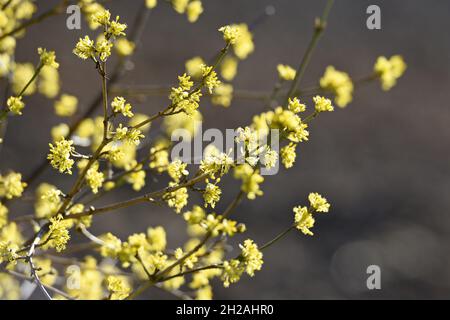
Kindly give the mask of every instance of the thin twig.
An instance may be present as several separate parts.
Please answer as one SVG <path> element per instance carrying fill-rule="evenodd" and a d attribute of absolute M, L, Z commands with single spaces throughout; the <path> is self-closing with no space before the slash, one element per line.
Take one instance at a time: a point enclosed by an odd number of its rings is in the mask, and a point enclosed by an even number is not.
<path fill-rule="evenodd" d="M 334 2 L 334 0 L 328 0 L 325 8 L 321 18 L 316 19 L 314 26 L 314 31 L 310 42 L 302 59 L 298 68 L 297 69 L 295 77 L 287 94 L 285 100 L 285 105 L 287 105 L 288 99 L 291 98 L 299 85 L 302 79 L 311 58 L 314 50 L 324 30 L 325 30 L 329 13 Z"/>
<path fill-rule="evenodd" d="M 55 287 L 49 285 L 43 284 L 42 284 L 46 289 L 60 295 L 69 300 L 76 300 L 75 298 L 61 290 Z M 5 272 L 11 275 L 20 279 L 28 281 L 33 282 L 33 278 L 21 273 L 11 270 L 6 270 Z"/>

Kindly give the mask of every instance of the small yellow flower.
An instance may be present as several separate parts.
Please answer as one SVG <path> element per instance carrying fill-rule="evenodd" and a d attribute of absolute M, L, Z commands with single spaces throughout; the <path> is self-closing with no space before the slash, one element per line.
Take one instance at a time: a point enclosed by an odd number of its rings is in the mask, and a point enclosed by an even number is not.
<path fill-rule="evenodd" d="M 125 98 L 121 97 L 115 97 L 112 102 L 111 105 L 112 108 L 115 113 L 121 113 L 126 117 L 133 117 L 134 114 L 133 113 L 131 110 L 131 106 L 130 104 L 126 102 Z"/>
<path fill-rule="evenodd" d="M 137 168 L 132 172 L 126 176 L 126 182 L 132 184 L 132 186 L 133 190 L 138 191 L 140 191 L 145 185 L 146 172 L 144 170 L 140 170 L 142 166 L 140 166 Z"/>
<path fill-rule="evenodd" d="M 0 241 L 0 263 L 6 262 L 14 264 L 16 264 L 16 260 L 19 256 L 20 255 L 16 252 L 20 249 L 19 248 L 16 244 L 7 243 L 9 242 Z"/>
<path fill-rule="evenodd" d="M 69 117 L 73 115 L 75 113 L 77 109 L 78 101 L 77 97 L 70 95 L 66 94 L 62 94 L 59 100 L 56 101 L 54 105 L 55 112 L 58 116 L 65 117 Z"/>
<path fill-rule="evenodd" d="M 221 189 L 216 185 L 211 183 L 207 183 L 206 187 L 203 193 L 203 197 L 205 201 L 205 207 L 208 207 L 209 204 L 212 208 L 214 208 L 216 204 L 220 199 L 220 197 L 222 193 Z"/>
<path fill-rule="evenodd" d="M 180 213 L 183 208 L 187 205 L 189 196 L 187 190 L 187 188 L 180 188 L 176 190 L 165 194 L 163 198 L 164 198 L 169 206 L 169 207 L 174 208 L 174 209 L 176 213 Z M 173 187 L 177 185 L 178 184 L 174 182 L 170 182 L 168 187 Z"/>
<path fill-rule="evenodd" d="M 334 109 L 330 100 L 324 97 L 320 96 L 315 96 L 313 99 L 313 100 L 315 104 L 315 110 L 318 112 L 330 112 L 334 110 Z"/>
<path fill-rule="evenodd" d="M 11 172 L 4 176 L 0 174 L 0 196 L 8 199 L 12 199 L 14 197 L 19 197 L 23 194 L 24 189 L 27 185 L 26 183 L 21 181 L 23 176 L 19 173 Z"/>
<path fill-rule="evenodd" d="M 148 228 L 147 231 L 147 236 L 149 244 L 150 244 L 149 249 L 155 251 L 161 251 L 165 250 L 167 243 L 166 237 L 166 233 L 163 227 L 159 226 L 158 227 L 152 228 Z"/>
<path fill-rule="evenodd" d="M 241 277 L 245 270 L 245 266 L 240 261 L 236 259 L 231 259 L 233 260 L 225 261 L 223 264 L 223 269 L 221 277 L 221 279 L 223 282 L 224 287 L 228 288 L 231 283 L 235 283 L 239 281 Z"/>
<path fill-rule="evenodd" d="M 94 23 L 104 26 L 108 26 L 110 22 L 111 15 L 109 11 L 110 10 L 100 10 L 96 12 L 91 16 L 91 21 Z"/>
<path fill-rule="evenodd" d="M 51 164 L 54 168 L 59 170 L 60 173 L 65 173 L 72 174 L 71 169 L 74 163 L 74 160 L 70 158 L 71 155 L 74 150 L 73 144 L 73 140 L 66 140 L 64 137 L 60 140 L 55 142 L 55 145 L 49 144 L 50 148 L 50 152 L 47 157 Z"/>
<path fill-rule="evenodd" d="M 42 48 L 38 48 L 38 53 L 40 56 L 40 60 L 43 65 L 48 66 L 49 66 L 56 69 L 59 67 L 59 63 L 55 62 L 56 56 L 54 51 L 47 51 L 47 50 Z"/>
<path fill-rule="evenodd" d="M 49 230 L 46 237 L 44 237 L 46 243 L 45 247 L 55 248 L 58 253 L 64 250 L 70 238 L 68 227 L 70 225 L 70 221 L 63 219 L 62 215 L 59 215 L 50 219 L 50 223 Z M 48 241 L 45 239 L 50 239 Z"/>
<path fill-rule="evenodd" d="M 230 56 L 226 56 L 223 60 L 220 66 L 221 70 L 221 75 L 225 80 L 229 81 L 233 80 L 237 73 L 238 61 L 235 57 Z"/>
<path fill-rule="evenodd" d="M 197 224 L 201 222 L 205 217 L 206 215 L 205 210 L 201 207 L 197 205 L 194 205 L 191 211 L 186 211 L 183 215 L 184 219 L 190 224 Z"/>
<path fill-rule="evenodd" d="M 167 168 L 167 171 L 169 175 L 175 182 L 179 182 L 181 178 L 182 178 L 190 173 L 186 170 L 187 164 L 188 163 L 183 163 L 180 159 L 176 159 L 169 164 Z"/>
<path fill-rule="evenodd" d="M 321 194 L 315 193 L 310 193 L 308 197 L 308 201 L 309 200 L 311 205 L 314 209 L 315 211 L 320 212 L 328 212 L 330 207 L 330 204 L 326 201 L 328 200 L 320 195 Z"/>
<path fill-rule="evenodd" d="M 29 63 L 15 63 L 14 66 L 13 71 L 12 88 L 15 95 L 19 94 L 34 75 L 35 71 L 33 64 Z M 36 81 L 33 81 L 28 87 L 22 95 L 25 96 L 33 94 L 36 90 Z"/>
<path fill-rule="evenodd" d="M 198 289 L 196 292 L 196 300 L 212 300 L 213 296 L 213 292 L 211 286 L 207 285 L 203 287 Z"/>
<path fill-rule="evenodd" d="M 183 266 L 189 269 L 192 269 L 197 262 L 198 260 L 198 256 L 197 258 L 196 254 L 192 254 L 183 261 L 182 266 Z M 174 251 L 174 255 L 177 260 L 178 260 L 182 259 L 185 255 L 182 248 L 178 248 Z"/>
<path fill-rule="evenodd" d="M 194 78 L 197 79 L 201 78 L 202 74 L 202 67 L 205 63 L 203 59 L 201 57 L 197 56 L 186 61 L 185 66 L 187 74 L 188 74 Z"/>
<path fill-rule="evenodd" d="M 396 83 L 398 78 L 400 78 L 406 70 L 407 66 L 403 59 L 403 57 L 399 55 L 395 55 L 388 59 L 383 56 L 379 57 L 376 62 L 374 68 L 374 72 L 379 76 L 382 85 L 382 89 L 386 91 L 392 88 Z"/>
<path fill-rule="evenodd" d="M 89 186 L 94 194 L 99 192 L 98 191 L 98 190 L 103 184 L 105 177 L 104 173 L 98 171 L 99 166 L 98 162 L 96 162 L 87 170 L 86 175 L 86 181 Z"/>
<path fill-rule="evenodd" d="M 263 256 L 262 252 L 258 250 L 258 245 L 250 239 L 245 240 L 243 245 L 239 245 L 242 250 L 241 257 L 242 255 L 245 265 L 246 273 L 252 277 L 254 276 L 254 272 L 261 270 L 263 263 Z"/>
<path fill-rule="evenodd" d="M 97 40 L 95 49 L 101 61 L 106 61 L 111 54 L 111 49 L 113 45 L 111 42 L 106 39 L 102 37 L 101 38 Z"/>
<path fill-rule="evenodd" d="M 63 123 L 60 124 L 55 126 L 51 128 L 51 134 L 53 141 L 58 141 L 67 136 L 70 130 L 69 126 L 67 124 Z"/>
<path fill-rule="evenodd" d="M 101 236 L 100 238 L 104 243 L 100 248 L 100 254 L 104 257 L 109 257 L 115 259 L 120 251 L 122 247 L 122 241 L 111 233 L 107 233 L 107 234 Z"/>
<path fill-rule="evenodd" d="M 146 7 L 150 9 L 154 8 L 154 6 L 155 8 L 157 4 L 157 0 L 146 0 Z"/>
<path fill-rule="evenodd" d="M 127 56 L 131 55 L 134 51 L 135 47 L 135 44 L 131 41 L 130 41 L 125 38 L 120 38 L 116 40 L 115 44 L 115 48 L 117 52 L 120 56 Z"/>
<path fill-rule="evenodd" d="M 108 32 L 112 34 L 113 36 L 117 37 L 121 36 L 125 36 L 125 34 L 124 32 L 127 27 L 127 25 L 119 22 L 119 16 L 117 16 L 115 21 L 111 21 L 109 27 Z"/>
<path fill-rule="evenodd" d="M 239 59 L 243 60 L 247 58 L 249 54 L 253 52 L 254 51 L 254 47 L 253 36 L 247 24 L 243 23 L 235 25 L 234 25 L 239 31 L 239 36 L 236 40 L 236 41 L 233 45 L 233 50 L 235 54 Z"/>
<path fill-rule="evenodd" d="M 301 103 L 300 102 L 298 98 L 294 97 L 295 98 L 289 98 L 288 101 L 288 109 L 293 112 L 296 113 L 304 112 L 306 109 L 306 105 Z"/>
<path fill-rule="evenodd" d="M 221 83 L 220 80 L 218 80 L 216 72 L 214 71 L 212 66 L 203 65 L 201 66 L 202 70 L 202 75 L 204 84 L 208 89 L 209 93 L 212 94 L 213 90 Z"/>
<path fill-rule="evenodd" d="M 327 66 L 325 73 L 320 80 L 320 86 L 325 89 L 330 90 L 335 94 L 335 100 L 336 104 L 340 107 L 344 107 L 352 101 L 352 95 L 354 86 L 351 79 L 347 73 L 340 71 L 336 70 L 333 66 Z"/>
<path fill-rule="evenodd" d="M 278 160 L 278 154 L 275 150 L 271 150 L 270 147 L 266 146 L 266 150 L 265 150 L 263 155 L 263 159 L 262 163 L 265 165 L 266 169 L 274 168 Z"/>
<path fill-rule="evenodd" d="M 257 172 L 248 164 L 244 164 L 236 167 L 234 173 L 234 178 L 242 180 L 241 190 L 247 194 L 247 199 L 254 200 L 256 196 L 260 196 L 264 193 L 260 188 L 260 184 L 264 181 L 264 177 Z"/>
<path fill-rule="evenodd" d="M 294 143 L 289 143 L 289 145 L 287 145 L 281 149 L 280 154 L 282 161 L 283 164 L 287 169 L 292 167 L 296 159 L 296 144 Z"/>
<path fill-rule="evenodd" d="M 221 105 L 225 107 L 230 107 L 233 96 L 233 86 L 230 84 L 221 83 L 214 89 L 212 99 L 211 97 L 211 102 L 215 105 Z"/>
<path fill-rule="evenodd" d="M 94 41 L 89 38 L 89 36 L 85 36 L 84 38 L 80 38 L 73 52 L 76 55 L 80 58 L 84 60 L 88 59 L 94 55 L 95 51 Z"/>
<path fill-rule="evenodd" d="M 219 31 L 223 34 L 223 38 L 227 43 L 231 44 L 235 44 L 240 34 L 239 29 L 237 26 L 233 25 L 229 25 L 219 28 L 218 31 Z"/>
<path fill-rule="evenodd" d="M 58 94 L 60 90 L 60 79 L 59 75 L 58 70 L 45 64 L 39 73 L 38 88 L 39 92 L 48 98 L 51 99 L 55 98 Z"/>
<path fill-rule="evenodd" d="M 22 97 L 9 97 L 7 101 L 7 105 L 10 111 L 15 114 L 19 115 L 23 115 L 21 111 L 25 106 L 24 102 L 22 102 Z"/>
<path fill-rule="evenodd" d="M 203 9 L 202 2 L 199 0 L 192 0 L 188 5 L 186 9 L 186 13 L 188 18 L 188 21 L 192 23 L 196 22 L 201 14 L 203 13 Z"/>
<path fill-rule="evenodd" d="M 309 230 L 314 226 L 315 220 L 312 216 L 308 211 L 307 207 L 303 207 L 299 206 L 293 208 L 295 215 L 294 219 L 296 228 L 306 235 L 311 235 L 312 237 L 313 233 Z"/>
<path fill-rule="evenodd" d="M 288 65 L 278 64 L 277 67 L 278 74 L 280 79 L 282 79 L 288 81 L 294 80 L 294 79 L 296 75 L 296 70 L 292 68 L 292 67 Z"/>
<path fill-rule="evenodd" d="M 124 277 L 113 276 L 109 276 L 106 280 L 108 289 L 110 293 L 110 300 L 122 300 L 128 297 L 131 291 L 131 288 L 127 282 Z"/>
<path fill-rule="evenodd" d="M 184 13 L 188 5 L 189 1 L 190 0 L 171 0 L 172 4 L 173 7 L 175 11 L 181 14 Z"/>

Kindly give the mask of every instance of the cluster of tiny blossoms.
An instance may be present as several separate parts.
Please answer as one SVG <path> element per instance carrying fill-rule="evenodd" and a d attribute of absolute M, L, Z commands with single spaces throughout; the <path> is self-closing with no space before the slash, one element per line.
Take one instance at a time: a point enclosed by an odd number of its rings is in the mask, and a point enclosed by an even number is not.
<path fill-rule="evenodd" d="M 239 67 L 255 50 L 253 30 L 245 23 L 237 23 L 217 28 L 224 42 L 213 61 L 197 56 L 187 60 L 174 86 L 169 89 L 167 104 L 154 114 L 139 113 L 133 106 L 134 100 L 125 93 L 114 95 L 108 86 L 110 81 L 107 65 L 114 53 L 121 59 L 134 53 L 136 39 L 127 39 L 127 25 L 105 8 L 104 1 L 79 0 L 78 4 L 89 27 L 99 31 L 95 38 L 85 35 L 73 46 L 74 57 L 90 63 L 92 75 L 97 76 L 103 114 L 78 120 L 79 98 L 69 92 L 62 92 L 56 52 L 37 47 L 38 63 L 15 61 L 16 43 L 27 29 L 37 23 L 32 18 L 36 10 L 37 1 L 0 1 L 0 77 L 9 82 L 10 91 L 0 114 L 0 128 L 8 116 L 20 115 L 27 111 L 25 103 L 28 96 L 38 93 L 51 100 L 54 113 L 60 120 L 50 130 L 51 139 L 46 160 L 56 173 L 67 179 L 62 187 L 41 181 L 33 191 L 19 172 L 8 170 L 0 173 L 0 299 L 16 299 L 21 297 L 21 279 L 32 277 L 41 284 L 39 288 L 54 299 L 130 299 L 139 297 L 146 289 L 155 286 L 177 296 L 199 299 L 212 299 L 214 282 L 220 282 L 227 288 L 245 276 L 255 277 L 264 265 L 264 250 L 284 237 L 286 231 L 267 239 L 267 243 L 259 244 L 245 236 L 248 227 L 240 222 L 237 207 L 241 201 L 253 201 L 264 195 L 264 170 L 270 170 L 281 162 L 286 169 L 292 169 L 298 160 L 298 152 L 310 138 L 310 121 L 351 103 L 357 82 L 347 73 L 329 65 L 312 92 L 294 91 L 299 72 L 285 63 L 275 67 L 279 78 L 274 88 L 273 98 L 266 110 L 254 116 L 248 124 L 236 129 L 235 141 L 239 149 L 224 152 L 211 144 L 205 148 L 200 164 L 196 166 L 170 157 L 174 143 L 168 139 L 175 130 L 182 129 L 189 133 L 188 140 L 195 136 L 208 98 L 213 105 L 231 107 L 235 94 L 234 83 Z M 146 226 L 122 238 L 112 232 L 96 235 L 91 228 L 98 214 L 110 214 L 121 208 L 132 214 L 135 204 L 166 207 L 175 212 L 174 216 L 185 223 L 187 237 L 183 244 L 173 247 L 169 235 L 163 226 Z M 308 195 L 309 206 L 294 206 L 293 222 L 287 230 L 297 229 L 305 235 L 311 235 L 317 214 L 329 212 L 328 200 L 316 192 Z M 399 55 L 389 58 L 379 57 L 368 80 L 379 80 L 383 90 L 390 90 L 405 71 L 406 65 Z M 204 10 L 202 0 L 143 0 L 148 11 L 166 3 L 192 23 L 200 18 Z M 18 199 L 33 200 L 33 215 L 21 216 L 10 203 Z M 108 203 L 105 194 L 115 200 L 117 192 L 127 188 L 136 193 L 131 199 Z M 81 287 L 69 285 L 73 270 L 66 264 L 76 264 Z M 239 184 L 239 190 L 230 191 L 222 184 L 228 175 Z M 280 151 L 268 142 L 274 129 L 280 133 Z M 69 254 L 68 249 L 79 250 L 92 249 L 83 257 Z M 70 237 L 76 232 L 85 239 L 81 244 Z M 237 194 L 229 204 L 222 198 L 229 193 Z M 166 181 L 160 189 L 155 189 L 159 179 Z M 237 235 L 245 240 L 238 245 L 233 238 Z M 161 127 L 153 123 L 162 119 Z M 55 6 L 54 12 L 64 11 Z"/>

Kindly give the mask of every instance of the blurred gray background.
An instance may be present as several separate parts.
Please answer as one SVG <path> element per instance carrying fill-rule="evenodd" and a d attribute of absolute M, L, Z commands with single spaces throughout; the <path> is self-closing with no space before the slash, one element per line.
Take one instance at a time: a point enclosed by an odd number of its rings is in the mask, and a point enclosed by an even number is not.
<path fill-rule="evenodd" d="M 284 229 L 293 219 L 292 207 L 305 202 L 309 192 L 316 191 L 326 196 L 333 206 L 331 212 L 317 218 L 314 238 L 294 232 L 264 253 L 264 268 L 252 280 L 246 276 L 237 284 L 225 289 L 216 281 L 216 298 L 307 299 L 450 298 L 450 197 L 449 167 L 450 163 L 449 59 L 450 45 L 447 33 L 450 27 L 450 1 L 365 1 L 337 0 L 330 14 L 329 25 L 313 57 L 302 85 L 307 86 L 314 84 L 329 64 L 356 77 L 369 74 L 378 55 L 402 54 L 409 65 L 405 75 L 389 93 L 382 92 L 377 82 L 358 89 L 351 104 L 346 109 L 322 116 L 311 125 L 311 141 L 301 144 L 295 168 L 268 178 L 262 186 L 264 197 L 242 203 L 231 217 L 247 224 L 249 237 L 262 244 Z M 234 82 L 235 88 L 270 92 L 277 77 L 276 64 L 283 63 L 297 66 L 310 38 L 314 17 L 321 14 L 326 1 L 260 0 L 203 0 L 204 13 L 196 24 L 191 24 L 162 1 L 150 16 L 140 47 L 133 61 L 136 67 L 122 79 L 121 85 L 171 84 L 183 70 L 185 60 L 197 55 L 209 58 L 222 47 L 222 40 L 216 28 L 229 23 L 251 22 L 261 15 L 267 5 L 274 5 L 277 13 L 256 27 L 254 35 L 256 51 L 240 64 L 239 73 Z M 83 24 L 82 30 L 69 31 L 65 27 L 65 17 L 59 15 L 29 30 L 17 48 L 17 62 L 36 61 L 36 48 L 41 46 L 56 50 L 61 72 L 62 91 L 79 96 L 81 109 L 86 108 L 100 89 L 100 80 L 92 65 L 77 58 L 71 52 L 78 38 L 85 34 L 96 35 Z M 28 174 L 47 152 L 50 136 L 48 128 L 62 121 L 54 117 L 52 102 L 38 95 L 28 100 L 24 116 L 11 119 L 0 160 L 2 171 L 10 168 Z M 146 226 L 162 224 L 167 228 L 171 248 L 180 245 L 186 238 L 182 219 L 166 208 L 142 205 L 96 219 L 94 234 L 110 231 L 124 238 L 130 233 L 145 231 Z M 264 105 L 258 101 L 236 99 L 228 110 L 205 102 L 200 107 L 205 118 L 204 127 L 233 128 L 250 123 L 252 115 L 263 110 Z M 131 25 L 142 1 L 113 0 L 105 5 Z M 371 31 L 366 28 L 366 7 L 371 4 L 380 5 L 382 12 L 382 30 Z M 366 288 L 366 267 L 373 264 L 380 265 L 382 274 L 382 289 L 370 291 Z M 153 114 L 166 105 L 167 98 L 151 98 L 134 105 L 142 112 Z M 71 181 L 64 180 L 53 170 L 48 170 L 43 178 L 67 190 Z M 230 185 L 218 207 L 218 213 L 236 193 L 235 183 Z M 105 204 L 134 194 L 128 189 L 104 199 Z M 155 190 L 164 184 L 164 178 L 157 182 L 150 181 L 144 190 Z M 32 213 L 29 207 L 15 205 L 15 215 Z M 170 298 L 157 291 L 150 291 L 147 298 Z M 44 1 L 41 10 L 57 2 Z"/>

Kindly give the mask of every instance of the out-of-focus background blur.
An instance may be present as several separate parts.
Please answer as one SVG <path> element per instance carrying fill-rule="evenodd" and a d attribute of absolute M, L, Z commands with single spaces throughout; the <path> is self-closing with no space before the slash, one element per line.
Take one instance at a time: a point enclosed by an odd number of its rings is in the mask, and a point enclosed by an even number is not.
<path fill-rule="evenodd" d="M 307 86 L 315 84 L 327 65 L 333 65 L 355 77 L 368 76 L 378 55 L 402 54 L 408 65 L 406 73 L 391 91 L 383 93 L 378 82 L 357 89 L 352 103 L 345 109 L 321 116 L 311 125 L 311 141 L 301 144 L 295 168 L 268 178 L 262 186 L 264 196 L 254 201 L 243 201 L 232 217 L 247 224 L 249 237 L 260 243 L 266 242 L 292 222 L 292 207 L 304 203 L 309 192 L 316 191 L 326 196 L 332 205 L 331 213 L 318 216 L 313 238 L 294 232 L 265 252 L 263 270 L 252 279 L 246 276 L 237 284 L 225 290 L 219 282 L 215 282 L 216 298 L 294 299 L 333 298 L 450 298 L 450 175 L 450 90 L 450 43 L 446 33 L 450 28 L 450 1 L 361 1 L 339 0 L 332 9 L 328 27 L 313 57 L 302 85 Z M 197 23 L 192 24 L 163 2 L 151 14 L 138 51 L 133 59 L 135 68 L 126 74 L 120 83 L 125 85 L 174 84 L 177 75 L 183 72 L 185 60 L 197 55 L 209 58 L 222 47 L 222 39 L 217 30 L 221 25 L 243 22 L 252 23 L 271 4 L 277 12 L 254 29 L 255 52 L 239 65 L 239 73 L 234 82 L 235 89 L 270 91 L 277 78 L 276 65 L 282 63 L 297 66 L 311 36 L 313 21 L 322 11 L 326 1 L 308 0 L 203 0 L 204 12 Z M 91 64 L 77 58 L 71 52 L 80 35 L 96 35 L 84 23 L 81 30 L 67 30 L 64 15 L 49 19 L 37 27 L 32 27 L 18 44 L 17 62 L 36 61 L 36 48 L 42 46 L 56 51 L 61 73 L 62 91 L 79 96 L 81 109 L 86 108 L 101 88 L 99 78 Z M 61 121 L 54 116 L 52 102 L 36 95 L 29 100 L 23 116 L 11 118 L 0 160 L 2 170 L 9 168 L 28 174 L 47 152 L 50 139 L 49 128 Z M 148 225 L 162 225 L 167 228 L 169 245 L 175 247 L 187 239 L 182 219 L 168 209 L 149 205 L 141 205 L 98 218 L 92 231 L 97 234 L 110 231 L 124 238 L 131 233 L 144 231 Z M 236 128 L 250 123 L 252 115 L 265 107 L 261 101 L 236 99 L 228 110 L 205 101 L 200 107 L 204 117 L 203 128 Z M 105 4 L 112 12 L 130 25 L 142 4 L 136 0 L 115 0 Z M 368 31 L 366 9 L 372 3 L 381 7 L 381 30 Z M 150 98 L 135 105 L 139 111 L 153 114 L 166 105 L 167 98 Z M 374 264 L 381 267 L 381 290 L 368 290 L 366 268 Z M 49 168 L 43 178 L 66 190 L 71 181 Z M 231 182 L 217 208 L 219 213 L 236 194 L 236 185 Z M 128 190 L 106 197 L 104 204 L 135 194 Z M 165 182 L 159 177 L 159 182 L 149 181 L 145 190 L 155 190 Z M 147 298 L 169 298 L 157 291 L 150 291 Z M 30 208 L 14 206 L 19 214 L 31 213 Z M 52 6 L 56 1 L 45 1 L 39 10 Z"/>

